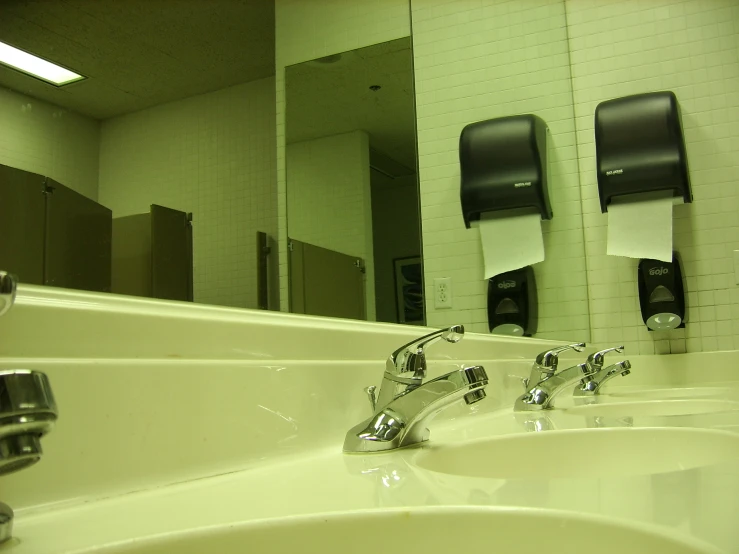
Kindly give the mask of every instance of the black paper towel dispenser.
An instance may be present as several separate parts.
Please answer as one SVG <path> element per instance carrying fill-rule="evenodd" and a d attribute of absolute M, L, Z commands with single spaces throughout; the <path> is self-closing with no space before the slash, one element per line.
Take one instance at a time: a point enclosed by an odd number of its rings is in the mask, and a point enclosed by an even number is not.
<path fill-rule="evenodd" d="M 611 100 L 600 103 L 595 110 L 595 129 L 598 187 L 602 212 L 606 212 L 608 204 L 616 196 L 655 191 L 671 190 L 674 197 L 681 197 L 686 204 L 692 201 L 686 154 L 678 102 L 674 93 L 668 91 L 641 94 Z"/>
<path fill-rule="evenodd" d="M 493 119 L 469 124 L 462 130 L 460 138 L 460 156 L 461 179 L 460 193 L 462 210 L 466 227 L 470 227 L 471 221 L 480 220 L 480 213 L 530 207 L 540 212 L 543 219 L 551 219 L 552 215 L 547 186 L 547 140 L 548 128 L 542 119 L 534 115 L 528 114 Z"/>

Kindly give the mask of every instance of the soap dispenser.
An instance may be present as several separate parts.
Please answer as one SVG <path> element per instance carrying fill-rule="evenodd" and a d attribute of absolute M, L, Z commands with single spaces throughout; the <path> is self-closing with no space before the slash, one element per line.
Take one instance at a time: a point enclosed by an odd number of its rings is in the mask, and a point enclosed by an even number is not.
<path fill-rule="evenodd" d="M 640 304 L 643 321 L 651 331 L 662 331 L 685 327 L 685 299 L 681 267 L 677 253 L 673 251 L 673 259 L 671 263 L 650 259 L 641 259 L 638 268 L 638 283 Z"/>
<path fill-rule="evenodd" d="M 517 336 L 531 336 L 536 332 L 537 324 L 537 297 L 534 273 L 532 266 L 527 267 L 497 275 L 489 279 L 488 292 L 488 315 L 490 333 Z"/>

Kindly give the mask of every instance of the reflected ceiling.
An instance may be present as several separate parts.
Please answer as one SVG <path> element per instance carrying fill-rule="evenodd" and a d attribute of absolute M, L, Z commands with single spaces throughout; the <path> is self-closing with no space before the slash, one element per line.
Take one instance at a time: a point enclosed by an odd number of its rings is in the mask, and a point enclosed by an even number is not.
<path fill-rule="evenodd" d="M 415 123 L 412 70 L 412 54 L 410 38 L 404 38 L 292 66 L 286 68 L 286 84 L 288 92 L 287 113 L 287 142 L 292 143 L 345 133 L 360 129 L 369 133 L 371 145 L 408 168 L 415 169 Z"/>
<path fill-rule="evenodd" d="M 0 65 L 0 85 L 89 116 L 102 119 L 273 75 L 274 71 L 274 2 L 269 0 L 0 0 L 0 40 L 71 69 L 89 78 L 59 89 Z"/>

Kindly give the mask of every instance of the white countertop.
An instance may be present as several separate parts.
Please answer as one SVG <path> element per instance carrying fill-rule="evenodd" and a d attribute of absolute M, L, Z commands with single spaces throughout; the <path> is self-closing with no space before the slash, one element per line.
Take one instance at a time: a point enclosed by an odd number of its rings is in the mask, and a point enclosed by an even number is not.
<path fill-rule="evenodd" d="M 739 552 L 739 527 L 735 524 L 739 506 L 739 461 L 668 473 L 638 475 L 588 476 L 589 460 L 574 458 L 569 462 L 583 469 L 579 478 L 546 479 L 534 474 L 528 479 L 491 479 L 469 478 L 426 471 L 414 465 L 414 458 L 427 447 L 416 447 L 385 454 L 344 455 L 340 443 L 332 447 L 307 453 L 304 457 L 257 464 L 251 469 L 82 504 L 73 504 L 24 510 L 17 513 L 14 542 L 1 548 L 15 554 L 58 554 L 76 552 L 108 544 L 204 527 L 285 516 L 379 508 L 448 505 L 516 506 L 561 509 L 622 520 L 653 524 L 676 536 L 693 537 L 710 543 L 729 553 Z M 739 433 L 739 411 L 688 416 L 618 418 L 599 420 L 558 409 L 544 413 L 546 426 L 556 429 L 588 428 L 597 425 L 647 427 L 653 426 L 700 427 Z M 431 425 L 431 444 L 435 447 L 488 436 L 526 432 L 526 417 L 507 409 Z M 739 389 L 734 385 L 713 385 L 709 397 L 731 399 Z M 604 396 L 604 401 L 617 402 L 622 399 Z M 633 456 L 649 456 L 649 452 L 639 452 Z M 560 407 L 568 406 L 563 398 Z M 349 429 L 355 422 L 346 422 Z"/>

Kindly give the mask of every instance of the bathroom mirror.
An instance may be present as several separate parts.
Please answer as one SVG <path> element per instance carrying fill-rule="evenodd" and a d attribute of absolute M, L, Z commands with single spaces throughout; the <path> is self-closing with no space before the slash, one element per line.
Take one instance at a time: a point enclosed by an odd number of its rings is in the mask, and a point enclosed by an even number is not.
<path fill-rule="evenodd" d="M 135 0 L 72 0 L 41 2 L 6 0 L 0 4 L 0 41 L 82 74 L 85 79 L 58 87 L 0 64 L 0 268 L 17 273 L 22 283 L 42 284 L 250 308 L 279 309 L 275 244 L 277 237 L 274 1 L 270 0 L 201 0 L 163 1 Z"/>
<path fill-rule="evenodd" d="M 292 312 L 398 323 L 424 324 L 421 247 L 411 40 L 407 37 L 286 67 L 286 160 L 289 255 L 290 306 Z"/>
<path fill-rule="evenodd" d="M 18 272 L 23 282 L 169 298 L 238 307 L 279 309 L 277 251 L 287 251 L 288 243 L 278 245 L 278 133 L 275 85 L 275 3 L 270 0 L 183 0 L 175 10 L 169 2 L 98 0 L 39 2 L 8 0 L 0 5 L 0 40 L 81 73 L 86 79 L 57 87 L 0 64 L 0 208 L 13 207 L 0 218 L 0 248 L 0 268 Z M 409 4 L 414 37 L 407 37 L 407 6 L 394 13 L 405 20 L 391 41 L 374 40 L 374 17 L 389 17 L 386 5 L 343 24 L 334 17 L 325 27 L 288 22 L 291 49 L 309 35 L 350 33 L 358 46 L 285 68 L 285 108 L 287 232 L 291 275 L 302 272 L 290 303 L 294 312 L 313 313 L 310 283 L 334 298 L 341 290 L 342 317 L 443 326 L 462 322 L 471 331 L 488 333 L 486 285 L 477 230 L 465 229 L 459 206 L 459 133 L 467 123 L 514 114 L 535 113 L 551 128 L 551 196 L 554 219 L 543 224 L 547 260 L 535 266 L 539 297 L 538 337 L 586 341 L 589 335 L 584 248 L 564 2 L 541 2 L 513 9 L 509 2 L 492 2 L 458 16 L 458 27 L 444 22 L 446 14 L 421 1 Z M 348 176 L 341 166 L 355 160 L 354 197 L 337 188 L 322 202 L 310 187 Z M 451 306 L 436 306 L 436 280 L 449 278 Z M 335 262 L 349 258 L 342 269 L 352 286 L 337 289 Z M 318 145 L 328 145 L 334 137 L 331 164 L 323 163 Z M 299 6 L 279 3 L 281 17 L 288 18 Z M 344 248 L 341 241 L 362 245 L 362 249 Z M 18 230 L 35 217 L 31 232 Z M 328 271 L 329 277 L 311 273 L 315 267 Z M 336 172 L 324 179 L 326 165 Z"/>
<path fill-rule="evenodd" d="M 427 322 L 435 328 L 459 322 L 478 332 L 489 332 L 489 311 L 514 309 L 506 294 L 497 295 L 494 305 L 488 305 L 488 283 L 483 277 L 484 267 L 479 229 L 465 229 L 459 202 L 460 166 L 459 158 L 460 132 L 470 123 L 526 114 L 536 115 L 547 125 L 548 188 L 553 218 L 540 221 L 546 259 L 532 265 L 536 283 L 538 313 L 535 338 L 588 341 L 590 337 L 588 297 L 578 159 L 565 1 L 517 2 L 489 2 L 467 7 L 454 3 L 441 10 L 422 1 L 411 1 L 416 93 L 426 297 L 436 301 L 427 303 Z M 437 301 L 435 293 L 446 278 L 451 282 L 451 307 Z M 493 238 L 502 243 L 513 239 L 504 232 Z M 511 281 L 497 283 L 505 293 Z"/>
<path fill-rule="evenodd" d="M 363 243 L 370 235 L 377 246 L 377 232 L 384 232 L 394 247 L 409 234 L 392 226 L 409 224 L 414 213 L 409 194 L 407 208 L 375 214 L 375 198 L 388 191 L 371 182 L 394 183 L 389 190 L 396 192 L 400 179 L 410 179 L 417 162 L 409 158 L 410 148 L 382 144 L 385 135 L 410 136 L 410 126 L 400 113 L 386 120 L 391 129 L 381 133 L 382 117 L 400 105 L 390 95 L 402 98 L 408 114 L 416 109 L 421 241 L 425 281 L 423 291 L 425 322 L 438 328 L 459 323 L 476 332 L 490 333 L 488 317 L 488 281 L 484 278 L 479 229 L 466 229 L 460 206 L 459 140 L 462 129 L 469 123 L 520 114 L 536 114 L 548 124 L 549 193 L 554 217 L 541 223 L 546 259 L 533 265 L 538 299 L 537 338 L 588 341 L 590 336 L 582 214 L 565 7 L 564 2 L 542 2 L 514 9 L 502 1 L 473 9 L 450 9 L 468 32 L 460 38 L 438 9 L 423 2 L 411 2 L 413 29 L 412 45 L 406 38 L 335 54 L 285 68 L 286 156 L 288 233 L 293 242 L 291 287 L 299 293 L 291 298 L 292 312 L 312 313 L 301 297 L 311 285 L 320 301 L 332 299 L 337 306 L 355 311 L 343 316 L 385 321 L 380 312 L 388 296 L 380 294 L 380 280 L 404 261 L 392 258 L 396 267 L 380 270 L 378 258 L 367 257 L 371 249 Z M 346 254 L 345 267 L 357 262 L 359 270 L 376 266 L 361 279 L 347 269 L 345 277 L 355 298 L 363 296 L 368 310 L 335 289 L 337 271 L 325 273 L 308 285 L 302 263 L 302 242 L 323 248 L 317 252 L 321 261 L 330 255 L 325 250 Z M 416 78 L 412 84 L 389 87 L 384 84 L 397 72 L 391 60 L 401 60 L 402 51 L 413 57 L 398 67 Z M 407 173 L 399 176 L 371 161 L 374 155 Z M 502 295 L 500 306 L 510 310 L 510 295 Z M 418 259 L 409 251 L 405 257 L 411 265 Z M 412 99 L 400 91 L 416 88 Z M 373 292 L 375 297 L 375 318 L 371 312 Z M 316 262 L 313 267 L 323 269 L 327 266 Z"/>

